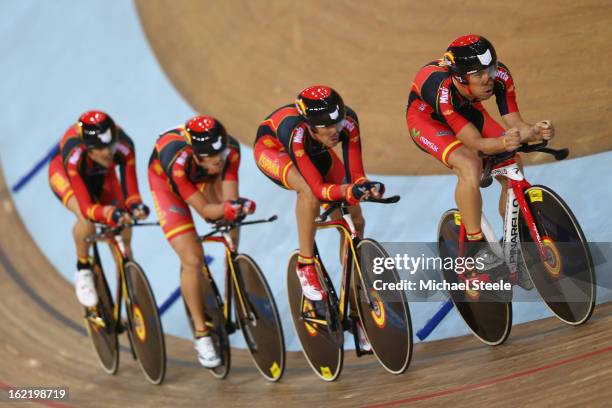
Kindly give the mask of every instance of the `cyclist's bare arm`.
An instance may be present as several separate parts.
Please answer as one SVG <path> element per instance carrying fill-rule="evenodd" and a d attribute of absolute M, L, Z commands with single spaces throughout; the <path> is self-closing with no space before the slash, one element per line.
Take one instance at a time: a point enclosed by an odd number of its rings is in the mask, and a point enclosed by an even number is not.
<path fill-rule="evenodd" d="M 202 218 L 207 219 L 218 219 L 223 217 L 223 203 L 214 204 L 208 203 L 204 196 L 201 192 L 197 191 L 185 200 Z"/>
<path fill-rule="evenodd" d="M 502 119 L 507 126 L 511 128 L 515 128 L 520 132 L 521 142 L 530 142 L 543 140 L 548 140 L 554 137 L 554 128 L 550 120 L 546 120 L 538 122 L 535 124 L 531 124 L 524 121 L 518 111 L 516 111 L 502 116 Z"/>
<path fill-rule="evenodd" d="M 503 141 L 503 137 L 491 138 L 483 138 L 481 134 L 475 126 L 471 123 L 467 123 L 455 136 L 466 146 L 470 149 L 475 151 L 479 151 L 485 154 L 494 154 L 506 151 L 506 148 Z"/>

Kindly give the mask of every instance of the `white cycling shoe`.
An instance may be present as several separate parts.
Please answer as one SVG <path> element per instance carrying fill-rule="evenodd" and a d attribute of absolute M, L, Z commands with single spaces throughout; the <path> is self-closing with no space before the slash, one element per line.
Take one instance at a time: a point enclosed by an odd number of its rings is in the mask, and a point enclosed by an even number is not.
<path fill-rule="evenodd" d="M 213 341 L 210 336 L 206 336 L 194 340 L 194 346 L 197 352 L 198 356 L 198 360 L 201 365 L 206 368 L 213 368 L 218 367 L 221 363 L 221 359 L 218 355 L 214 347 Z"/>
<path fill-rule="evenodd" d="M 361 322 L 358 322 L 357 325 L 358 337 L 359 343 L 359 347 L 362 351 L 367 352 L 373 351 L 372 350 L 372 348 L 365 334 L 364 329 L 362 326 Z"/>
<path fill-rule="evenodd" d="M 93 272 L 89 269 L 84 269 L 82 270 L 78 270 L 75 275 L 75 290 L 77 298 L 81 305 L 85 307 L 95 307 L 98 303 L 98 295 L 96 291 L 94 280 L 94 276 Z"/>

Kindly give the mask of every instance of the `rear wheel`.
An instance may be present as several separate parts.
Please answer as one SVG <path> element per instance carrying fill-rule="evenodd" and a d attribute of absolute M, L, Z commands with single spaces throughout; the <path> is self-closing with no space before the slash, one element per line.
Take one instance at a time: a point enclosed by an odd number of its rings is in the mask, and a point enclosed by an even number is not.
<path fill-rule="evenodd" d="M 280 317 L 272 293 L 262 272 L 253 259 L 246 255 L 240 254 L 235 258 L 236 272 L 239 287 L 234 286 L 234 302 L 237 315 L 237 321 L 245 339 L 251 356 L 257 368 L 266 379 L 273 382 L 280 380 L 285 368 L 285 347 Z"/>
<path fill-rule="evenodd" d="M 596 295 L 596 278 L 593 263 L 586 239 L 577 220 L 565 202 L 552 190 L 544 186 L 533 186 L 525 191 L 525 197 L 532 214 L 543 245 L 546 259 L 542 259 L 522 213 L 520 215 L 520 238 L 523 256 L 534 285 L 552 312 L 561 320 L 571 325 L 580 325 L 589 319 L 595 307 Z"/>
<path fill-rule="evenodd" d="M 388 254 L 378 242 L 370 239 L 362 239 L 356 247 L 361 273 L 357 269 L 354 263 L 353 267 L 352 286 L 357 299 L 357 309 L 367 337 L 377 358 L 386 370 L 394 374 L 400 374 L 404 372 L 410 363 L 412 352 L 412 328 L 408 304 L 404 291 L 386 290 L 377 291 L 374 287 L 374 281 L 380 281 L 384 283 L 398 283 L 400 279 L 395 268 L 387 269 L 379 275 L 373 272 L 374 258 L 388 258 Z"/>
<path fill-rule="evenodd" d="M 106 280 L 101 265 L 97 264 L 92 267 L 95 278 L 95 284 L 99 299 L 98 305 L 93 308 L 86 308 L 84 321 L 100 364 L 104 371 L 109 374 L 113 375 L 117 372 L 119 361 L 119 355 L 118 342 L 116 328 L 116 323 L 114 319 L 114 303 Z"/>
<path fill-rule="evenodd" d="M 494 301 L 496 302 L 474 301 L 467 298 L 466 291 L 449 291 L 450 297 L 459 313 L 475 336 L 488 345 L 498 345 L 503 343 L 510 334 L 512 323 L 512 307 L 511 302 Z M 439 256 L 443 261 L 447 258 L 455 259 L 461 255 L 459 249 L 461 218 L 457 209 L 447 210 L 442 216 L 438 228 L 438 246 Z M 444 280 L 451 284 L 460 282 L 457 274 L 453 268 L 443 268 L 442 272 Z"/>
<path fill-rule="evenodd" d="M 138 362 L 148 381 L 154 384 L 160 384 L 164 379 L 166 368 L 166 357 L 164 336 L 154 295 L 147 278 L 141 267 L 132 260 L 124 264 L 125 277 L 128 291 L 125 303 L 128 319 L 128 334 Z"/>
<path fill-rule="evenodd" d="M 329 287 L 331 283 L 322 270 L 320 263 L 316 264 L 322 284 L 328 295 L 325 301 L 310 301 L 303 296 L 301 286 L 296 271 L 298 252 L 294 251 L 290 257 L 287 269 L 287 289 L 289 305 L 295 330 L 302 346 L 303 352 L 310 366 L 320 378 L 326 381 L 334 381 L 341 373 L 343 362 L 343 329 L 338 317 L 337 300 L 334 293 Z"/>

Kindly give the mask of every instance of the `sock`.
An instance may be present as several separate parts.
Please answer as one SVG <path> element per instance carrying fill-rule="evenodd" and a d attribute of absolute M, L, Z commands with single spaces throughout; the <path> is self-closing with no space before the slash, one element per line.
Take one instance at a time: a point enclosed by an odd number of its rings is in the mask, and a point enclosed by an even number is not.
<path fill-rule="evenodd" d="M 91 269 L 91 264 L 88 258 L 78 258 L 77 265 L 77 270 Z"/>
<path fill-rule="evenodd" d="M 314 257 L 308 257 L 301 255 L 299 255 L 297 265 L 298 263 L 298 267 L 302 267 L 306 265 L 310 265 L 314 263 Z"/>
<path fill-rule="evenodd" d="M 196 339 L 209 336 L 210 334 L 208 329 L 202 330 L 196 330 L 198 329 L 194 330 L 194 335 Z"/>
<path fill-rule="evenodd" d="M 468 241 L 482 241 L 484 240 L 484 236 L 481 230 L 476 231 L 478 232 L 471 233 L 466 231 L 466 234 Z"/>

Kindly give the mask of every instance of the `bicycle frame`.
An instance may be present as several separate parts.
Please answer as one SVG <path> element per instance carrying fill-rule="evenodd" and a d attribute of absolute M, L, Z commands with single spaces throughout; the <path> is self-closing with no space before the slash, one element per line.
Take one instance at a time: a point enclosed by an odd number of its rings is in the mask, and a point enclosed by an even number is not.
<path fill-rule="evenodd" d="M 350 268 L 354 263 L 357 268 L 359 277 L 363 281 L 361 267 L 358 261 L 355 248 L 360 239 L 358 235 L 351 216 L 346 207 L 342 206 L 340 209 L 342 215 L 341 219 L 315 223 L 316 229 L 328 229 L 333 228 L 340 229 L 346 244 L 343 256 L 344 263 L 343 266 L 342 279 L 338 309 L 339 315 L 339 319 L 343 327 L 346 328 L 346 323 L 348 304 L 349 299 L 347 295 L 350 287 L 350 281 L 351 277 Z M 303 319 L 308 322 L 327 326 L 327 321 L 319 319 L 313 318 L 307 315 L 302 315 Z M 301 306 L 301 310 L 304 310 L 304 297 L 302 297 Z M 318 251 L 315 244 L 315 252 L 318 256 Z M 334 290 L 332 286 L 329 290 Z"/>
<path fill-rule="evenodd" d="M 225 249 L 226 262 L 225 297 L 224 308 L 223 312 L 226 324 L 229 328 L 233 328 L 231 324 L 231 314 L 232 286 L 235 290 L 237 307 L 240 307 L 245 316 L 252 316 L 252 311 L 249 309 L 248 302 L 246 302 L 242 293 L 241 286 L 238 282 L 238 278 L 234 264 L 234 260 L 237 254 L 237 249 L 235 244 L 228 231 L 222 231 L 220 236 L 206 236 L 200 240 L 204 243 L 209 242 L 215 242 L 223 244 Z M 233 330 L 229 330 L 229 332 L 233 332 Z"/>
<path fill-rule="evenodd" d="M 117 282 L 116 295 L 114 304 L 113 317 L 115 324 L 115 330 L 119 327 L 120 323 L 121 305 L 121 299 L 127 299 L 127 281 L 125 277 L 124 265 L 128 260 L 125 244 L 121 235 L 122 234 L 110 234 L 95 240 L 106 241 L 109 245 L 117 266 Z M 94 241 L 93 248 L 95 262 L 99 265 L 101 265 L 99 253 L 96 243 Z M 96 324 L 104 323 L 96 320 Z"/>
<path fill-rule="evenodd" d="M 496 177 L 505 177 L 508 181 L 507 194 L 504 218 L 504 223 L 503 242 L 508 245 L 503 245 L 503 254 L 512 273 L 518 270 L 520 248 L 519 225 L 519 213 L 522 213 L 525 221 L 542 260 L 546 260 L 547 258 L 543 242 L 534 220 L 533 216 L 525 198 L 524 192 L 532 186 L 525 178 L 515 159 L 511 158 L 496 165 L 491 171 L 491 176 Z M 489 242 L 496 242 L 492 228 L 483 214 L 482 219 L 482 229 Z M 461 253 L 463 253 L 463 246 L 465 242 L 465 227 L 461 223 L 460 243 Z"/>

